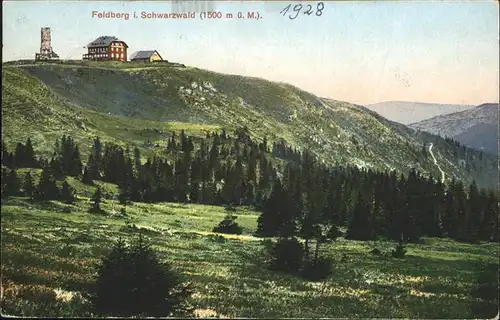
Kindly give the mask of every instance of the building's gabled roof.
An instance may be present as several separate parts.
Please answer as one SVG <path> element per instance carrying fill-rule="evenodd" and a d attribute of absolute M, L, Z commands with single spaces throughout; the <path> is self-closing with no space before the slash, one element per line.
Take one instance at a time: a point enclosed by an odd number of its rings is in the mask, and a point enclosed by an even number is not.
<path fill-rule="evenodd" d="M 128 47 L 124 42 L 120 40 L 116 37 L 112 36 L 102 36 L 100 37 L 88 44 L 88 48 L 94 47 L 98 47 L 109 46 L 111 42 L 118 41 L 122 42 Z"/>
<path fill-rule="evenodd" d="M 138 51 L 131 55 L 131 56 L 130 60 L 141 59 L 148 59 L 155 53 L 157 53 L 160 57 L 163 61 L 163 59 L 159 53 L 155 50 L 148 50 L 144 51 Z"/>

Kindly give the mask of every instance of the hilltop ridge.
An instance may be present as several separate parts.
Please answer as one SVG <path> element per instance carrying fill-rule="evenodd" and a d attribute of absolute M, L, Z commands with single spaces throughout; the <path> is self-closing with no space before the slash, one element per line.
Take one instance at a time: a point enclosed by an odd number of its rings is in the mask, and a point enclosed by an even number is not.
<path fill-rule="evenodd" d="M 461 143 L 477 149 L 496 154 L 498 154 L 498 117 L 499 111 L 497 103 L 486 103 L 471 109 L 463 111 L 435 117 L 415 123 L 410 124 L 410 127 L 440 135 L 440 136 L 453 138 Z"/>

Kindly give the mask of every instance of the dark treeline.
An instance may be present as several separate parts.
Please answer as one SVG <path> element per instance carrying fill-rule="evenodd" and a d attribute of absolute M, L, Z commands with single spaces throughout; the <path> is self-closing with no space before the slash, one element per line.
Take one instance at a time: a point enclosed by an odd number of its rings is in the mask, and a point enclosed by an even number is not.
<path fill-rule="evenodd" d="M 498 194 L 492 190 L 479 190 L 474 181 L 469 187 L 454 179 L 447 187 L 432 177 L 425 177 L 413 169 L 406 175 L 399 175 L 394 172 L 379 172 L 351 167 L 329 167 L 321 163 L 307 150 L 301 152 L 288 146 L 283 140 L 269 144 L 267 140 L 257 143 L 251 139 L 246 128 L 239 128 L 232 137 L 225 132 L 209 134 L 203 139 L 194 139 L 182 131 L 177 136 L 174 132 L 159 155 L 142 161 L 139 149 L 130 150 L 111 143 L 102 143 L 98 137 L 94 140 L 88 159 L 83 167 L 78 147 L 71 137 L 64 136 L 56 142 L 54 153 L 50 160 L 36 159 L 31 141 L 17 145 L 14 153 L 7 152 L 2 141 L 2 196 L 22 194 L 42 199 L 63 199 L 71 202 L 73 190 L 58 190 L 55 181 L 68 176 L 76 177 L 86 184 L 93 186 L 95 179 L 117 184 L 120 188 L 120 202 L 183 202 L 217 205 L 251 205 L 261 212 L 256 233 L 261 236 L 300 237 L 306 238 L 306 254 L 309 239 L 319 240 L 337 235 L 339 226 L 348 226 L 346 237 L 350 239 L 369 240 L 380 238 L 409 241 L 416 241 L 422 236 L 447 237 L 463 241 L 498 241 Z M 38 187 L 33 185 L 33 179 L 27 174 L 22 184 L 14 168 L 44 168 Z"/>

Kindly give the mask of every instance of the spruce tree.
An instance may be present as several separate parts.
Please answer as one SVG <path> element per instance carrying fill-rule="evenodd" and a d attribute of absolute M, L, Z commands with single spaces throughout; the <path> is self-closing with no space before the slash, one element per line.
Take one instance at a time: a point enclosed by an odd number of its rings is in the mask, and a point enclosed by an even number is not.
<path fill-rule="evenodd" d="M 467 196 L 464 189 L 463 183 L 459 180 L 454 186 L 454 188 L 450 190 L 453 194 L 453 202 L 454 218 L 452 231 L 450 235 L 452 238 L 456 239 L 459 237 L 459 233 L 460 227 L 466 223 L 467 217 Z"/>
<path fill-rule="evenodd" d="M 82 173 L 83 164 L 82 163 L 78 146 L 74 146 L 71 159 L 70 170 L 68 173 L 68 175 L 76 177 L 80 176 Z"/>
<path fill-rule="evenodd" d="M 465 207 L 465 215 L 462 221 L 460 221 L 460 225 L 457 236 L 458 240 L 469 242 L 474 242 L 478 241 L 481 216 L 483 215 L 483 211 L 482 204 L 480 198 L 479 191 L 474 180 L 469 188 L 468 196 Z"/>
<path fill-rule="evenodd" d="M 119 203 L 125 206 L 128 204 L 131 199 L 132 192 L 131 191 L 131 187 L 129 186 L 123 186 L 118 196 Z"/>
<path fill-rule="evenodd" d="M 52 170 L 47 164 L 43 169 L 39 183 L 35 191 L 35 198 L 39 200 L 58 200 L 60 196 L 60 193 L 53 175 Z"/>
<path fill-rule="evenodd" d="M 75 198 L 74 190 L 67 181 L 64 181 L 61 191 L 61 199 L 64 203 L 68 204 L 72 204 L 74 203 L 76 199 Z"/>
<path fill-rule="evenodd" d="M 281 185 L 281 181 L 278 179 L 275 183 L 269 198 L 265 201 L 262 212 L 257 221 L 257 229 L 256 233 L 257 235 L 266 237 L 278 235 L 282 223 L 280 220 L 282 215 L 279 211 L 283 210 L 283 190 Z"/>
<path fill-rule="evenodd" d="M 99 137 L 94 138 L 94 142 L 92 148 L 91 153 L 95 161 L 96 165 L 97 172 L 99 172 L 101 168 L 102 160 L 102 144 Z"/>
<path fill-rule="evenodd" d="M 24 150 L 25 166 L 33 168 L 37 168 L 38 164 L 36 159 L 35 154 L 33 147 L 32 142 L 30 138 L 28 138 L 25 145 Z"/>
<path fill-rule="evenodd" d="M 60 159 L 56 157 L 53 157 L 49 163 L 51 172 L 53 176 L 56 180 L 61 180 L 63 177 L 64 179 L 64 170 L 61 163 Z"/>
<path fill-rule="evenodd" d="M 89 154 L 89 155 L 85 169 L 87 172 L 87 181 L 94 180 L 100 180 L 101 178 L 100 169 L 99 171 L 100 165 L 93 154 Z"/>
<path fill-rule="evenodd" d="M 10 152 L 8 150 L 5 143 L 2 138 L 1 151 L 1 164 L 6 167 L 11 168 L 15 167 L 14 166 L 14 155 Z"/>
<path fill-rule="evenodd" d="M 0 188 L 1 194 L 1 198 L 3 199 L 7 197 L 7 194 L 5 193 L 6 189 L 7 181 L 7 177 L 8 173 L 6 168 L 2 168 L 1 175 L 1 179 L 0 183 L 1 189 Z"/>
<path fill-rule="evenodd" d="M 26 172 L 24 178 L 23 185 L 23 189 L 24 195 L 32 199 L 34 194 L 35 188 L 33 178 L 30 172 Z"/>
<path fill-rule="evenodd" d="M 102 199 L 102 191 L 100 186 L 99 185 L 96 189 L 96 190 L 90 200 L 91 200 L 91 205 L 89 209 L 89 212 L 92 213 L 102 213 L 103 210 L 102 210 L 100 206 Z"/>
<path fill-rule="evenodd" d="M 19 167 L 24 167 L 26 163 L 25 150 L 25 149 L 22 143 L 17 143 L 16 146 L 14 156 L 14 163 L 16 167 L 21 168 Z"/>
<path fill-rule="evenodd" d="M 193 160 L 191 164 L 190 175 L 190 187 L 189 196 L 190 202 L 195 203 L 199 203 L 202 199 L 202 195 L 200 195 L 201 172 L 202 168 L 201 159 L 197 157 Z"/>
<path fill-rule="evenodd" d="M 91 170 L 88 165 L 86 167 L 85 165 L 84 171 L 82 177 L 82 182 L 87 185 L 93 186 L 94 184 L 92 177 Z"/>
<path fill-rule="evenodd" d="M 20 195 L 21 182 L 20 181 L 18 177 L 15 169 L 11 169 L 9 173 L 6 177 L 6 184 L 4 192 L 6 196 L 16 196 Z"/>
<path fill-rule="evenodd" d="M 346 239 L 359 240 L 370 240 L 374 239 L 373 227 L 370 215 L 371 214 L 367 196 L 360 191 L 357 198 L 356 204 L 354 208 L 353 215 L 350 222 L 346 236 Z"/>
<path fill-rule="evenodd" d="M 402 208 L 401 213 L 403 216 L 402 226 L 402 231 L 405 241 L 416 241 L 420 236 L 420 232 L 417 227 L 416 223 L 417 221 L 417 217 L 421 216 L 423 210 L 421 205 L 425 203 L 425 199 L 422 198 L 426 191 L 422 189 L 418 174 L 415 169 L 411 169 L 411 170 L 406 181 L 405 187 L 404 202 L 405 206 Z"/>
<path fill-rule="evenodd" d="M 191 311 L 186 299 L 190 296 L 192 292 L 189 286 L 183 283 L 183 277 L 174 271 L 169 263 L 161 262 L 156 253 L 143 240 L 141 235 L 138 240 L 128 247 L 121 239 L 114 246 L 109 254 L 102 260 L 97 269 L 98 277 L 91 290 L 91 301 L 94 313 L 103 316 L 136 317 L 138 316 L 155 317 L 187 316 L 187 312 Z"/>
<path fill-rule="evenodd" d="M 499 209 L 498 204 L 498 200 L 493 191 L 487 192 L 483 189 L 480 195 L 481 201 L 484 205 L 483 215 L 481 219 L 480 230 L 480 239 L 484 241 L 498 241 L 498 221 L 499 217 L 498 215 Z"/>

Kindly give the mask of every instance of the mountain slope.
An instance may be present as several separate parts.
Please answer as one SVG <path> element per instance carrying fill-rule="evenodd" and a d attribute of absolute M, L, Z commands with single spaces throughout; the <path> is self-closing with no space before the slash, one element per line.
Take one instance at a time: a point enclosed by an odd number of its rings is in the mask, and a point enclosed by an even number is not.
<path fill-rule="evenodd" d="M 497 154 L 498 152 L 498 123 L 499 119 L 498 114 L 499 113 L 498 104 L 488 103 L 476 107 L 469 110 L 436 117 L 416 123 L 410 124 L 411 127 L 417 129 L 440 135 L 440 136 L 453 138 L 461 143 L 480 150 Z"/>
<path fill-rule="evenodd" d="M 465 110 L 472 108 L 472 105 L 439 104 L 402 101 L 387 101 L 389 102 L 384 102 L 368 105 L 367 108 L 374 111 L 390 120 L 404 124 L 409 124 L 431 118 L 437 116 Z"/>
<path fill-rule="evenodd" d="M 270 82 L 262 79 L 220 74 L 209 71 L 172 64 L 155 65 L 103 63 L 66 62 L 16 65 L 5 64 L 2 72 L 3 120 L 2 132 L 9 147 L 31 136 L 40 152 L 50 153 L 55 139 L 63 133 L 72 134 L 83 146 L 81 152 L 86 155 L 92 137 L 99 135 L 103 140 L 140 147 L 151 153 L 161 152 L 144 144 L 148 140 L 160 146 L 165 144 L 169 131 L 187 130 L 189 134 L 200 135 L 223 127 L 232 131 L 238 127 L 247 126 L 252 137 L 274 141 L 282 138 L 290 145 L 299 149 L 309 149 L 324 162 L 333 165 L 356 165 L 379 170 L 394 169 L 405 174 L 412 167 L 438 178 L 441 173 L 431 157 L 423 151 L 433 142 L 433 153 L 448 178 L 456 177 L 468 183 L 474 178 L 482 185 L 494 185 L 493 173 L 496 169 L 496 159 L 485 155 L 475 169 L 462 167 L 455 146 L 434 135 L 419 133 L 403 125 L 392 122 L 362 107 L 343 102 L 318 97 L 287 84 Z M 469 157 L 479 157 L 470 152 Z"/>

